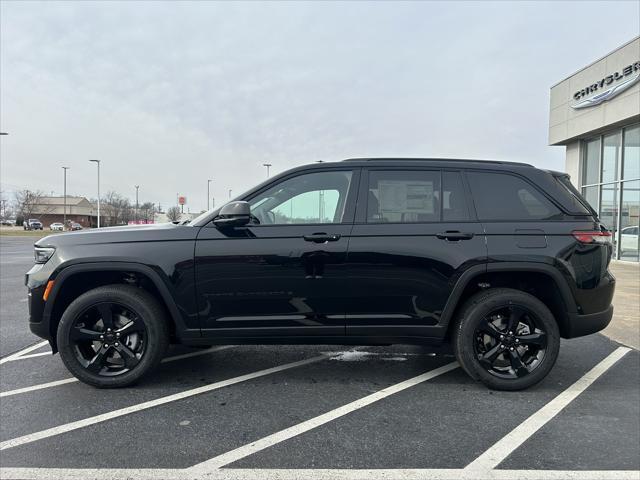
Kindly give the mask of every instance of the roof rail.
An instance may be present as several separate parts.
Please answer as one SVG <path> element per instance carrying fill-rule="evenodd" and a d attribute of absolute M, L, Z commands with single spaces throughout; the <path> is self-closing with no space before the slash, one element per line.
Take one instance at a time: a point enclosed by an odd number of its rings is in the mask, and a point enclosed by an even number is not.
<path fill-rule="evenodd" d="M 345 162 L 366 162 L 389 161 L 395 161 L 402 162 L 406 161 L 427 162 L 450 162 L 473 163 L 481 163 L 498 164 L 513 165 L 533 167 L 533 165 L 525 163 L 509 161 L 486 160 L 476 159 L 462 159 L 440 158 L 351 158 L 343 160 Z"/>

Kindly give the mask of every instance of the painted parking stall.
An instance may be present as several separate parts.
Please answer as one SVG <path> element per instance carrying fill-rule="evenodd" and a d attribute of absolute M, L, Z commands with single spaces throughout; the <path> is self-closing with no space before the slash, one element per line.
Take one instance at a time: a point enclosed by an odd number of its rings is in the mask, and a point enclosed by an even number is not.
<path fill-rule="evenodd" d="M 46 478 L 52 466 L 63 476 L 94 468 L 98 479 L 105 473 L 119 477 L 111 468 L 147 469 L 152 476 L 166 468 L 179 476 L 224 471 L 231 478 L 240 478 L 258 470 L 274 471 L 284 468 L 300 471 L 329 471 L 338 478 L 350 471 L 362 472 L 364 464 L 391 471 L 421 473 L 415 478 L 454 478 L 432 475 L 437 470 L 456 471 L 471 467 L 471 471 L 492 470 L 498 465 L 481 463 L 480 468 L 473 467 L 474 459 L 465 458 L 466 451 L 481 461 L 485 453 L 516 429 L 508 421 L 501 425 L 502 432 L 489 432 L 471 417 L 459 413 L 473 406 L 507 408 L 521 423 L 549 405 L 577 382 L 587 380 L 575 397 L 586 394 L 602 380 L 615 381 L 617 362 L 630 354 L 626 361 L 637 361 L 637 352 L 615 345 L 601 337 L 592 362 L 573 363 L 574 354 L 586 345 L 568 346 L 566 355 L 560 360 L 558 372 L 538 388 L 513 394 L 490 392 L 462 376 L 449 358 L 382 348 L 359 351 L 312 351 L 303 360 L 283 364 L 265 375 L 259 370 L 242 382 L 234 382 L 191 396 L 188 388 L 184 398 L 139 409 L 145 402 L 136 403 L 126 420 L 116 416 L 90 423 L 67 430 L 65 422 L 42 437 L 23 436 L 1 442 L 3 478 L 9 478 L 23 468 L 35 468 L 25 478 Z M 45 402 L 56 402 L 59 395 L 72 386 L 63 384 L 46 390 L 15 395 L 24 401 L 33 396 L 47 395 Z M 458 455 L 420 455 L 428 460 L 416 461 L 415 452 L 428 451 L 449 437 L 452 443 L 444 446 L 454 453 L 458 443 Z M 234 347 L 215 353 L 229 355 L 217 359 L 219 364 L 230 360 L 233 351 L 242 359 L 267 347 Z M 171 367 L 191 372 L 198 369 L 207 355 L 194 355 L 175 362 Z M 132 431 L 148 440 L 138 453 L 123 457 Z M 89 399 L 97 403 L 96 390 L 77 383 L 73 396 L 78 400 Z M 625 472 L 609 468 L 601 478 L 627 478 Z M 516 447 L 512 452 L 499 449 L 498 462 L 519 455 Z M 281 360 L 290 358 L 286 351 L 295 347 L 271 347 Z M 96 440 L 103 446 L 100 458 L 88 454 Z M 398 434 L 419 440 L 401 443 L 401 448 L 388 447 L 398 443 Z M 628 459 L 624 463 L 627 473 L 638 471 Z M 477 402 L 478 396 L 511 398 L 491 398 L 489 403 Z M 516 469 L 510 459 L 509 472 L 521 470 L 527 479 L 526 468 Z M 471 445 L 457 442 L 462 436 L 471 437 Z M 139 393 L 141 386 L 119 392 Z M 463 418 L 456 423 L 449 421 L 457 414 Z M 304 452 L 313 452 L 310 465 Z M 552 427 L 553 417 L 541 425 Z M 425 418 L 432 420 L 430 426 L 419 420 Z M 17 366 L 19 362 L 10 362 L 2 367 Z M 485 444 L 477 440 L 488 433 Z M 527 455 L 518 464 L 527 465 Z M 167 453 L 167 445 L 177 446 Z M 589 372 L 598 366 L 596 376 Z M 421 375 L 411 375 L 425 368 Z M 377 444 L 388 448 L 374 448 Z"/>

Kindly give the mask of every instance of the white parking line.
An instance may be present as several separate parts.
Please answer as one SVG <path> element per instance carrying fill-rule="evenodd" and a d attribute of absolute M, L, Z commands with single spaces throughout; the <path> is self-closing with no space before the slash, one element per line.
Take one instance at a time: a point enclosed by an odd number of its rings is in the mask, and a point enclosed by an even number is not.
<path fill-rule="evenodd" d="M 46 355 L 53 356 L 53 354 L 50 350 L 49 352 L 40 352 L 32 354 L 21 355 L 18 357 L 12 358 L 7 360 L 7 362 L 9 362 L 27 359 L 37 357 L 44 356 Z"/>
<path fill-rule="evenodd" d="M 460 469 L 281 469 L 222 469 L 209 472 L 194 472 L 188 469 L 75 469 L 53 468 L 0 468 L 0 477 L 4 480 L 129 480 L 133 478 L 137 480 L 296 480 L 304 479 L 309 480 L 440 480 L 586 480 L 638 480 L 640 471 L 635 470 L 583 470 L 579 471 L 563 470 L 494 470 L 479 472 Z"/>
<path fill-rule="evenodd" d="M 45 341 L 40 342 L 30 346 L 12 354 L 0 359 L 0 365 L 17 359 L 23 355 L 35 350 L 39 349 L 45 345 L 48 345 L 49 342 L 45 340 Z"/>
<path fill-rule="evenodd" d="M 232 385 L 282 371 L 327 359 L 325 355 L 315 357 L 266 369 L 206 385 L 138 404 L 62 425 L 12 439 L 0 443 L 0 451 L 55 436 L 123 416 L 155 407 L 212 391 Z"/>
<path fill-rule="evenodd" d="M 624 347 L 619 347 L 577 381 L 532 415 L 467 466 L 467 470 L 480 471 L 494 469 L 536 432 L 552 419 L 563 409 L 583 392 L 610 368 L 632 349 Z"/>
<path fill-rule="evenodd" d="M 293 426 L 280 431 L 258 440 L 215 457 L 190 468 L 192 471 L 200 473 L 217 469 L 260 451 L 318 427 L 336 419 L 414 386 L 448 372 L 458 367 L 458 362 L 453 362 L 386 388 L 367 396 Z"/>
<path fill-rule="evenodd" d="M 0 393 L 0 398 L 16 395 L 33 391 L 57 386 L 62 385 L 69 383 L 73 383 L 79 381 L 75 378 L 66 378 L 68 379 L 59 380 L 27 387 L 17 389 L 5 392 Z"/>
<path fill-rule="evenodd" d="M 211 347 L 207 349 L 202 350 L 169 357 L 163 359 L 160 363 L 168 363 L 174 361 L 190 358 L 210 353 L 227 349 L 233 347 L 233 345 L 226 345 L 222 346 Z"/>
<path fill-rule="evenodd" d="M 79 381 L 74 377 L 70 378 L 22 388 L 0 393 L 0 398 L 21 394 L 57 386 L 69 383 L 74 383 Z M 227 349 L 233 347 L 232 345 L 227 345 L 223 346 L 213 347 L 203 350 L 174 356 L 165 358 L 160 363 L 167 363 L 188 358 L 190 358 L 210 353 Z M 49 352 L 41 354 L 35 354 L 32 356 L 39 355 L 48 354 Z M 25 356 L 17 359 L 25 358 L 32 357 L 30 356 Z"/>

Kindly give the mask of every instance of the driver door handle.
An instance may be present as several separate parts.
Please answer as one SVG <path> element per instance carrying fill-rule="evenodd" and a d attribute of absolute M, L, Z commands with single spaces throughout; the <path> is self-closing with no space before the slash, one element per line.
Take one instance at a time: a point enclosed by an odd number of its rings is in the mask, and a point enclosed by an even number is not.
<path fill-rule="evenodd" d="M 303 238 L 305 241 L 317 243 L 321 243 L 334 242 L 340 239 L 341 235 L 337 234 L 329 234 L 322 232 L 324 233 L 314 233 L 310 235 L 304 235 Z"/>

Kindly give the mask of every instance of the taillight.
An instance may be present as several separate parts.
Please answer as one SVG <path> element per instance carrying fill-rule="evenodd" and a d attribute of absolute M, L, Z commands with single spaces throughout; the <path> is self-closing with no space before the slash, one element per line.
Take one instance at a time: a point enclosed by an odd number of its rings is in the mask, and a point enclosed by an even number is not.
<path fill-rule="evenodd" d="M 573 231 L 572 234 L 580 243 L 589 244 L 612 244 L 612 233 L 608 231 Z"/>

